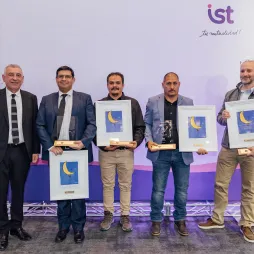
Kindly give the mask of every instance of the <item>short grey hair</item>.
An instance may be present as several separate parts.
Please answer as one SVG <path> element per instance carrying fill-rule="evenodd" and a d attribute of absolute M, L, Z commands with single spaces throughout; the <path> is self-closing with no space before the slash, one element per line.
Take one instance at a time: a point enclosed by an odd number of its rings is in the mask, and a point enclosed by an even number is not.
<path fill-rule="evenodd" d="M 22 73 L 23 76 L 23 72 L 21 67 L 17 64 L 10 64 L 6 66 L 4 70 L 4 74 L 6 75 L 7 70 L 9 67 L 12 68 L 17 68 L 21 69 Z"/>
<path fill-rule="evenodd" d="M 240 62 L 241 65 L 246 62 L 254 62 L 254 58 L 250 57 L 248 57 L 246 58 L 241 61 Z"/>

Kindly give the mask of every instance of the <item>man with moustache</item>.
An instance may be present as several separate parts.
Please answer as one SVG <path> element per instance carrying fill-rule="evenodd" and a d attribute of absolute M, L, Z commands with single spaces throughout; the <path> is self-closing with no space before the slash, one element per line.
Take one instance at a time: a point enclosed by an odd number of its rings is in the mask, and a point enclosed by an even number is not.
<path fill-rule="evenodd" d="M 37 97 L 30 93 L 20 89 L 24 81 L 24 77 L 21 67 L 15 64 L 11 64 L 6 67 L 2 77 L 6 87 L 0 90 L 0 128 L 1 132 L 0 139 L 0 251 L 4 251 L 8 245 L 8 235 L 16 236 L 23 241 L 28 241 L 32 237 L 22 228 L 23 214 L 24 188 L 31 162 L 36 163 L 40 152 L 40 145 L 36 133 L 36 127 L 35 123 L 38 110 L 37 101 Z M 8 219 L 7 206 L 7 196 L 9 183 L 12 191 L 11 206 L 11 220 Z"/>
<path fill-rule="evenodd" d="M 214 207 L 212 217 L 207 219 L 207 221 L 198 225 L 202 229 L 224 228 L 224 213 L 228 203 L 228 188 L 233 174 L 238 164 L 240 164 L 242 178 L 241 209 L 241 218 L 239 222 L 240 230 L 242 233 L 245 240 L 254 244 L 254 234 L 251 227 L 254 222 L 254 157 L 246 155 L 238 155 L 237 149 L 230 149 L 227 124 L 227 119 L 230 118 L 230 113 L 225 108 L 225 102 L 232 101 L 254 99 L 254 67 L 254 60 L 246 60 L 241 64 L 240 71 L 240 76 L 241 82 L 237 84 L 236 88 L 227 92 L 221 109 L 217 117 L 218 123 L 226 127 L 222 141 L 222 147 L 218 157 L 216 172 L 215 188 Z M 250 155 L 253 154 L 253 148 L 250 148 Z M 254 106 L 254 100 L 253 101 Z"/>
<path fill-rule="evenodd" d="M 95 136 L 96 130 L 94 107 L 92 103 L 91 96 L 85 93 L 74 91 L 72 88 L 75 81 L 74 72 L 69 66 L 62 66 L 56 70 L 56 82 L 59 88 L 59 91 L 43 97 L 39 109 L 38 116 L 36 121 L 38 134 L 43 148 L 42 159 L 47 160 L 49 159 L 49 152 L 59 155 L 63 154 L 63 148 L 54 146 L 54 140 L 68 140 L 71 138 L 77 140 L 71 148 L 79 150 L 84 149 L 88 149 L 88 160 L 90 163 L 93 159 L 91 142 Z M 75 243 L 82 243 L 84 239 L 84 233 L 83 229 L 86 221 L 86 204 L 84 199 L 77 199 L 73 200 L 63 200 L 57 201 L 58 207 L 57 214 L 58 218 L 59 230 L 55 238 L 55 242 L 59 243 L 65 240 L 71 224 L 74 231 L 74 239 Z M 62 119 L 59 123 L 57 119 Z"/>
<path fill-rule="evenodd" d="M 154 236 L 159 236 L 161 229 L 161 223 L 163 219 L 163 215 L 162 211 L 164 202 L 164 196 L 170 169 L 172 167 L 175 188 L 174 203 L 175 210 L 173 214 L 175 222 L 175 226 L 179 234 L 186 237 L 189 234 L 185 223 L 186 211 L 187 194 L 189 183 L 190 165 L 193 161 L 193 156 L 191 152 L 180 152 L 179 149 L 178 126 L 177 119 L 177 110 L 178 106 L 193 106 L 193 100 L 179 94 L 180 83 L 178 75 L 173 72 L 169 72 L 164 77 L 162 85 L 164 92 L 165 93 L 149 98 L 146 108 L 145 119 L 146 129 L 145 134 L 146 144 L 148 148 L 147 158 L 151 160 L 153 165 L 153 185 L 151 201 L 151 212 L 150 214 L 152 223 L 151 234 Z M 152 151 L 152 146 L 156 146 L 158 144 L 176 144 L 176 150 L 170 150 Z M 199 149 L 198 154 L 205 154 L 208 152 L 203 149 Z M 169 131 L 164 131 L 168 129 Z"/>
<path fill-rule="evenodd" d="M 108 96 L 102 99 L 102 101 L 112 100 L 131 100 L 132 124 L 133 136 L 132 147 L 130 148 L 114 146 L 99 147 L 99 161 L 101 169 L 101 177 L 103 185 L 104 218 L 100 225 L 101 232 L 109 230 L 113 221 L 113 217 L 114 209 L 113 205 L 114 201 L 115 174 L 117 169 L 120 192 L 120 205 L 121 213 L 120 224 L 123 231 L 128 232 L 132 231 L 132 224 L 129 217 L 131 196 L 131 189 L 134 160 L 134 151 L 142 142 L 144 138 L 145 125 L 144 124 L 142 112 L 138 101 L 132 98 L 127 96 L 123 93 L 124 83 L 124 75 L 118 72 L 112 72 L 107 77 L 107 87 L 109 92 Z"/>

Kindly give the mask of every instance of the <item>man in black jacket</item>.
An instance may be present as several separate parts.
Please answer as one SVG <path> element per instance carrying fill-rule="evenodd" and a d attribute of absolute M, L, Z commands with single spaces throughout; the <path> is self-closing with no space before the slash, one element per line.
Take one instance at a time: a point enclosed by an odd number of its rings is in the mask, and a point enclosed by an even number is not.
<path fill-rule="evenodd" d="M 20 240 L 27 241 L 32 238 L 22 227 L 23 215 L 23 210 L 24 188 L 31 161 L 36 164 L 40 150 L 39 141 L 36 134 L 36 129 L 35 122 L 38 110 L 37 103 L 37 97 L 30 93 L 19 89 L 24 81 L 22 69 L 17 64 L 11 64 L 6 67 L 2 77 L 5 84 L 6 88 L 0 90 L 0 128 L 1 132 L 0 139 L 0 251 L 6 249 L 8 245 L 8 240 L 9 230 L 11 235 L 18 237 Z M 11 213 L 11 220 L 8 219 L 7 208 L 7 197 L 9 182 L 12 190 Z"/>
<path fill-rule="evenodd" d="M 120 224 L 122 227 L 123 231 L 127 232 L 132 231 L 132 225 L 129 218 L 131 194 L 131 189 L 134 160 L 134 151 L 142 142 L 144 138 L 145 124 L 144 124 L 142 112 L 138 101 L 132 98 L 127 96 L 123 93 L 124 83 L 124 75 L 118 72 L 110 73 L 107 77 L 107 85 L 109 93 L 107 97 L 103 98 L 102 101 L 113 100 L 131 100 L 132 121 L 133 137 L 133 147 L 129 148 L 114 146 L 100 147 L 99 154 L 99 159 L 101 170 L 101 177 L 103 185 L 104 218 L 100 226 L 101 230 L 104 231 L 108 230 L 113 222 L 113 218 L 114 206 L 113 208 L 114 198 L 115 174 L 117 169 L 120 192 L 120 203 L 121 215 Z"/>

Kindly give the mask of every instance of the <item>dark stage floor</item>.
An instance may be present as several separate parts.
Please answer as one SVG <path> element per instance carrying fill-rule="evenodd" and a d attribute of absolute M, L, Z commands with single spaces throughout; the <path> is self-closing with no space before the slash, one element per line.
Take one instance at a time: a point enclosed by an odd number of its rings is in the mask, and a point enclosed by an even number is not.
<path fill-rule="evenodd" d="M 92 217 L 88 218 L 85 228 L 85 241 L 80 245 L 73 243 L 73 235 L 72 230 L 68 235 L 67 239 L 63 243 L 57 244 L 53 241 L 57 230 L 57 226 L 56 217 L 26 217 L 24 223 L 24 227 L 34 238 L 28 242 L 22 242 L 17 239 L 10 236 L 8 249 L 2 253 L 25 253 L 34 253 L 38 254 L 43 253 L 119 253 L 153 253 L 157 254 L 162 253 L 194 253 L 205 254 L 228 253 L 233 254 L 237 253 L 246 254 L 254 254 L 254 244 L 249 243 L 244 240 L 234 219 L 229 217 L 226 218 L 225 229 L 215 229 L 208 231 L 202 231 L 197 227 L 197 223 L 205 219 L 202 217 L 190 217 L 187 221 L 190 234 L 189 237 L 183 237 L 178 235 L 174 228 L 172 218 L 163 222 L 161 237 L 152 237 L 150 234 L 150 222 L 149 217 L 132 217 L 134 229 L 132 233 L 124 233 L 118 225 L 119 217 L 115 217 L 115 222 L 110 230 L 102 233 L 99 229 L 99 224 L 102 218 L 96 217 Z"/>

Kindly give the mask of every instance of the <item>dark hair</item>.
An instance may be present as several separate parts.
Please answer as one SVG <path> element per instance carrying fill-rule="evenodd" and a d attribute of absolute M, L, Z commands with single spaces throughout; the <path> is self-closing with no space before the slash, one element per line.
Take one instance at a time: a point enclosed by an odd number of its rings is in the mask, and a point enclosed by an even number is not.
<path fill-rule="evenodd" d="M 124 75 L 122 73 L 118 72 L 114 72 L 110 73 L 107 77 L 107 84 L 109 82 L 109 78 L 112 76 L 116 76 L 114 75 L 119 76 L 120 76 L 122 81 L 122 84 L 124 84 Z"/>
<path fill-rule="evenodd" d="M 73 78 L 74 78 L 74 73 L 73 69 L 67 66 L 62 66 L 58 68 L 56 72 L 56 77 L 58 77 L 58 73 L 61 71 L 66 70 L 70 71 Z"/>
<path fill-rule="evenodd" d="M 163 80 L 165 81 L 166 77 L 171 74 L 175 75 L 179 81 L 179 76 L 174 72 L 169 72 L 167 73 L 166 73 Z"/>

